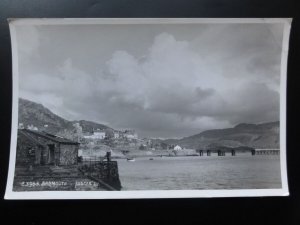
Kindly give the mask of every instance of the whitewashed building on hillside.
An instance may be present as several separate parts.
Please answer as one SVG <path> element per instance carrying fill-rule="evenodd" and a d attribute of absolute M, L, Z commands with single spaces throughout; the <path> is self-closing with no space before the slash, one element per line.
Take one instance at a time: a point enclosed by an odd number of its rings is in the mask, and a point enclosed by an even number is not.
<path fill-rule="evenodd" d="M 105 131 L 94 131 L 92 135 L 85 135 L 84 138 L 87 139 L 97 139 L 101 140 L 105 138 L 106 136 L 106 135 Z"/>
<path fill-rule="evenodd" d="M 178 145 L 177 144 L 174 148 L 174 150 L 178 151 L 179 150 L 183 150 L 181 149 L 183 148 Z"/>

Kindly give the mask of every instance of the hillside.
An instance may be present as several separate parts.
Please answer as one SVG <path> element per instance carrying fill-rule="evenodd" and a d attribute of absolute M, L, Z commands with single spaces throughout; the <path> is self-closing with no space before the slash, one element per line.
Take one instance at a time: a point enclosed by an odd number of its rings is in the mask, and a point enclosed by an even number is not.
<path fill-rule="evenodd" d="M 183 147 L 190 148 L 205 148 L 214 145 L 232 147 L 247 146 L 257 148 L 279 148 L 279 121 L 275 122 L 258 124 L 240 124 L 232 128 L 208 130 L 192 136 L 187 137 L 180 139 L 171 139 L 162 141 L 169 144 L 174 144 L 179 145 Z"/>
<path fill-rule="evenodd" d="M 68 129 L 72 127 L 72 124 L 68 121 L 60 117 L 53 113 L 48 109 L 41 104 L 36 103 L 31 101 L 20 98 L 19 99 L 19 110 L 18 108 L 19 114 L 19 123 L 23 123 L 26 128 L 28 125 L 32 125 L 36 127 L 40 130 L 43 130 L 48 129 L 46 130 L 52 133 L 56 133 L 60 131 L 62 129 Z M 44 126 L 48 126 L 47 128 Z"/>
<path fill-rule="evenodd" d="M 57 133 L 64 130 L 71 130 L 74 128 L 73 125 L 74 123 L 78 123 L 82 126 L 83 132 L 91 132 L 95 129 L 112 129 L 102 124 L 99 124 L 94 122 L 82 120 L 78 121 L 69 121 L 55 114 L 41 104 L 36 103 L 25 99 L 19 98 L 19 123 L 23 123 L 25 127 L 32 125 L 36 127 L 40 130 L 44 130 L 50 133 L 56 134 Z"/>
<path fill-rule="evenodd" d="M 105 130 L 111 130 L 113 129 L 109 127 L 102 124 L 97 123 L 90 121 L 82 120 L 78 120 L 80 121 L 75 121 L 72 123 L 78 122 L 82 128 L 84 132 L 93 132 L 93 130 L 98 130 L 96 129 Z"/>
<path fill-rule="evenodd" d="M 248 124 L 242 123 L 232 128 L 208 130 L 195 135 L 179 139 L 169 139 L 165 140 L 157 139 L 152 139 L 153 143 L 163 143 L 177 145 L 187 148 L 191 148 L 196 149 L 200 148 L 204 149 L 212 145 L 228 147 L 234 147 L 245 146 L 257 148 L 279 148 L 279 121 L 275 122 L 258 124 Z M 100 129 L 110 131 L 113 129 L 105 125 L 89 121 L 82 120 L 74 121 L 69 121 L 58 116 L 42 105 L 31 101 L 19 98 L 19 123 L 23 123 L 25 127 L 32 125 L 36 127 L 40 130 L 45 130 L 51 133 L 56 134 L 65 130 L 70 130 L 74 129 L 73 124 L 78 123 L 81 125 L 83 132 L 91 132 L 96 129 Z"/>

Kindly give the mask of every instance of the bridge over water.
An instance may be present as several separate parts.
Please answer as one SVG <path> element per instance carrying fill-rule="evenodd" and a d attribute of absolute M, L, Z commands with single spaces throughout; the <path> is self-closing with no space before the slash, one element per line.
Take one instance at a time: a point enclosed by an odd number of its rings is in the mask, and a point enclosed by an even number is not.
<path fill-rule="evenodd" d="M 199 154 L 199 156 L 205 156 L 203 155 L 211 156 L 213 152 L 214 153 L 215 153 L 219 156 L 224 156 L 230 154 L 228 155 L 235 156 L 236 154 L 243 153 L 248 153 L 252 155 L 252 156 L 257 155 L 279 155 L 280 151 L 280 149 L 256 149 L 249 147 L 239 147 L 235 148 L 223 147 L 214 147 L 216 148 L 206 149 L 204 150 L 200 149 L 196 150 Z"/>
<path fill-rule="evenodd" d="M 255 149 L 255 154 L 258 155 L 279 155 L 280 153 L 280 149 Z"/>

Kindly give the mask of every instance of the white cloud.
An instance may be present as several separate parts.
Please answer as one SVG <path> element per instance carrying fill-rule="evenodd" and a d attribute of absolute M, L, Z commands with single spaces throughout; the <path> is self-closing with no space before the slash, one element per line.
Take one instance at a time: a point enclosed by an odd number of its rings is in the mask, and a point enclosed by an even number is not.
<path fill-rule="evenodd" d="M 179 39 L 170 33 L 162 32 L 155 36 L 151 45 L 147 47 L 143 55 L 137 55 L 125 48 L 113 51 L 109 60 L 105 62 L 100 61 L 97 73 L 93 74 L 75 64 L 72 55 L 54 68 L 52 73 L 27 73 L 20 77 L 21 96 L 44 104 L 55 112 L 67 119 L 86 119 L 103 122 L 115 128 L 134 128 L 144 135 L 166 137 L 185 136 L 194 134 L 206 129 L 229 127 L 241 122 L 263 122 L 278 119 L 279 109 L 278 81 L 279 73 L 277 54 L 273 50 L 273 45 L 262 39 L 266 34 L 252 34 L 255 38 L 251 39 L 251 31 L 220 26 L 216 28 L 212 27 L 191 41 Z M 82 55 L 83 59 L 89 60 L 89 54 Z"/>
<path fill-rule="evenodd" d="M 149 111 L 157 114 L 151 123 L 154 125 L 154 120 L 161 121 L 156 117 L 166 117 L 183 118 L 183 122 L 177 122 L 182 127 L 188 126 L 192 129 L 190 121 L 201 129 L 218 127 L 222 125 L 234 124 L 240 122 L 257 122 L 269 118 L 269 110 L 278 112 L 277 104 L 278 96 L 274 91 L 270 90 L 266 84 L 262 85 L 258 82 L 253 82 L 254 79 L 242 68 L 244 70 L 239 77 L 224 76 L 223 72 L 218 72 L 211 63 L 201 56 L 201 53 L 195 52 L 187 42 L 183 41 L 178 41 L 171 35 L 166 33 L 162 33 L 155 38 L 153 44 L 149 49 L 146 55 L 141 59 L 136 58 L 126 51 L 116 51 L 108 62 L 106 71 L 109 71 L 111 77 L 103 76 L 99 76 L 98 81 L 102 95 L 106 95 L 110 105 L 107 107 L 120 105 L 140 108 L 138 113 L 149 117 Z M 270 118 L 277 120 L 277 114 L 273 113 Z M 257 97 L 262 100 L 257 101 Z M 172 124 L 176 121 L 172 119 Z M 138 119 L 134 116 L 133 120 Z M 240 64 L 239 66 L 235 68 L 241 68 Z"/>
<path fill-rule="evenodd" d="M 93 95 L 93 91 L 95 87 L 97 87 L 93 79 L 90 75 L 79 69 L 74 66 L 72 61 L 69 57 L 68 59 L 64 61 L 62 65 L 58 67 L 58 72 L 61 80 L 63 84 L 61 91 L 62 91 L 62 95 L 61 96 L 68 99 L 69 98 L 73 99 L 82 100 Z"/>

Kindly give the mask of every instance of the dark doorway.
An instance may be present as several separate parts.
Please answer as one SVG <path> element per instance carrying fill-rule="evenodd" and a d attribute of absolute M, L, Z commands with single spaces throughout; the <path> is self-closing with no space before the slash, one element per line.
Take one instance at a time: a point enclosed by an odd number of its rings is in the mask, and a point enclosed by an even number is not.
<path fill-rule="evenodd" d="M 55 148 L 54 144 L 49 144 L 48 147 L 49 151 L 48 158 L 49 156 L 48 161 L 49 164 L 54 164 L 55 160 L 55 153 L 54 155 Z"/>
<path fill-rule="evenodd" d="M 40 150 L 40 154 L 39 158 L 41 158 L 39 160 L 41 165 L 45 165 L 46 163 L 45 153 L 43 152 L 45 152 L 44 148 L 41 148 Z"/>

